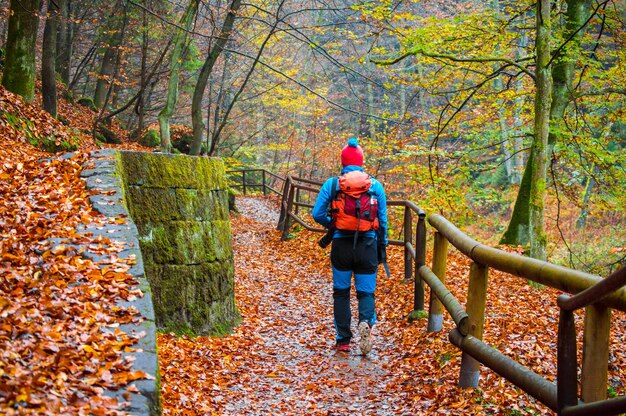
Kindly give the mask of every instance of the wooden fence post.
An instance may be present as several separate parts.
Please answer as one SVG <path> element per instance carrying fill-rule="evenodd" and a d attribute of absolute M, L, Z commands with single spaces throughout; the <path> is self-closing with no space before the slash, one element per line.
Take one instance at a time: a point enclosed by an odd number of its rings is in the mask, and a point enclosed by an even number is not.
<path fill-rule="evenodd" d="M 243 194 L 246 195 L 246 172 L 244 169 L 242 172 L 242 184 Z"/>
<path fill-rule="evenodd" d="M 577 371 L 576 332 L 573 311 L 561 309 L 559 320 L 557 350 L 557 404 L 559 413 L 564 407 L 576 405 L 577 401 Z"/>
<path fill-rule="evenodd" d="M 449 245 L 448 240 L 437 231 L 434 236 L 432 267 L 433 272 L 441 282 L 444 286 L 446 282 L 446 277 L 447 257 Z M 444 309 L 442 304 L 432 290 L 430 291 L 429 312 L 427 332 L 437 332 L 442 330 L 443 326 L 443 311 Z"/>
<path fill-rule="evenodd" d="M 290 182 L 290 178 L 291 177 L 287 176 L 284 183 L 281 198 L 280 209 L 280 213 L 277 228 L 279 231 L 283 231 L 284 227 L 286 212 L 286 207 L 289 189 Z"/>
<path fill-rule="evenodd" d="M 286 241 L 288 237 L 290 225 L 290 219 L 291 219 L 290 215 L 292 211 L 295 193 L 295 186 L 291 180 L 291 178 L 289 178 L 290 185 L 289 189 L 286 209 L 284 221 L 284 225 L 283 232 L 281 240 Z"/>
<path fill-rule="evenodd" d="M 473 262 L 470 267 L 468 295 L 466 310 L 469 317 L 469 334 L 482 341 L 488 279 L 488 267 Z M 468 354 L 463 351 L 459 381 L 460 388 L 478 388 L 479 374 L 480 363 Z"/>
<path fill-rule="evenodd" d="M 266 175 L 266 172 L 264 168 L 262 171 L 262 184 L 263 194 L 266 195 L 267 195 Z"/>
<path fill-rule="evenodd" d="M 412 219 L 411 210 L 407 207 L 405 207 L 404 212 L 404 279 L 409 280 L 412 276 L 412 264 L 413 264 L 410 251 L 407 244 L 412 244 Z"/>
<path fill-rule="evenodd" d="M 424 311 L 424 283 L 419 274 L 419 268 L 425 264 L 426 250 L 426 235 L 425 214 L 421 213 L 418 216 L 418 221 L 416 227 L 416 234 L 414 249 L 415 249 L 414 270 L 414 311 Z"/>
<path fill-rule="evenodd" d="M 583 346 L 582 372 L 581 383 L 581 398 L 585 403 L 603 400 L 607 398 L 608 373 L 609 345 L 610 331 L 611 309 L 605 306 L 597 304 L 593 304 L 586 307 L 584 327 Z"/>

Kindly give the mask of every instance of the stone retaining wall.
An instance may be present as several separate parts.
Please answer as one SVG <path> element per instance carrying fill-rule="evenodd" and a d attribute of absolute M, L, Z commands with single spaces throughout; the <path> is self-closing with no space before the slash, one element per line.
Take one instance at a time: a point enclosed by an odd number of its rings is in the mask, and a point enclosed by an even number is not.
<path fill-rule="evenodd" d="M 155 320 L 150 287 L 144 275 L 144 268 L 138 240 L 138 231 L 123 203 L 122 183 L 117 171 L 117 152 L 113 150 L 103 150 L 92 153 L 92 161 L 87 164 L 81 174 L 86 182 L 86 187 L 95 192 L 90 198 L 94 210 L 109 218 L 125 218 L 125 224 L 119 224 L 115 221 L 110 221 L 103 225 L 91 224 L 77 231 L 93 233 L 94 238 L 99 236 L 124 243 L 124 250 L 116 254 L 121 259 L 128 259 L 134 256 L 136 262 L 129 271 L 139 282 L 138 286 L 145 295 L 131 302 L 120 302 L 119 307 L 135 307 L 144 318 L 141 324 L 128 324 L 120 325 L 119 329 L 129 334 L 146 333 L 134 347 L 138 350 L 124 354 L 134 356 L 133 370 L 141 370 L 153 377 L 151 379 L 137 380 L 133 383 L 140 391 L 130 395 L 130 401 L 121 395 L 126 391 L 108 391 L 107 394 L 116 397 L 120 403 L 129 401 L 126 412 L 132 415 L 160 415 L 159 388 L 159 377 Z M 85 249 L 84 255 L 98 262 L 108 257 L 109 254 L 96 255 Z"/>
<path fill-rule="evenodd" d="M 135 256 L 136 262 L 129 272 L 136 277 L 144 296 L 132 302 L 120 302 L 121 307 L 135 307 L 145 318 L 140 325 L 121 325 L 120 329 L 126 333 L 146 333 L 135 347 L 139 350 L 128 354 L 136 357 L 132 369 L 144 371 L 155 378 L 134 381 L 140 393 L 132 394 L 126 412 L 135 415 L 160 415 L 156 328 L 198 334 L 224 334 L 241 320 L 234 301 L 234 270 L 228 207 L 228 196 L 223 164 L 217 159 L 110 150 L 94 151 L 92 160 L 81 173 L 88 189 L 95 191 L 90 200 L 95 210 L 110 218 L 127 217 L 124 225 L 111 220 L 106 226 L 89 225 L 79 231 L 126 243 L 124 250 L 117 254 L 120 260 Z M 109 391 L 108 395 L 117 396 L 120 402 L 126 401 L 121 392 Z M 102 258 L 86 251 L 85 255 L 98 261 Z"/>
<path fill-rule="evenodd" d="M 137 152 L 119 152 L 119 163 L 127 206 L 139 232 L 139 240 L 147 277 L 152 288 L 157 327 L 181 333 L 223 335 L 241 320 L 234 300 L 234 269 L 228 206 L 228 191 L 222 159 Z"/>

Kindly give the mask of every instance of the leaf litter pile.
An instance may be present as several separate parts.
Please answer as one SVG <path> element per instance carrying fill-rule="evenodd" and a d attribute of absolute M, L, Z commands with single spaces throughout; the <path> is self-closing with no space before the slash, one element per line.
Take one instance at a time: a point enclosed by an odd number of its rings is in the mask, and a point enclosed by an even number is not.
<path fill-rule="evenodd" d="M 410 323 L 405 319 L 412 310 L 413 282 L 402 283 L 403 271 L 402 250 L 396 247 L 388 248 L 391 279 L 379 271 L 377 298 L 378 321 L 373 330 L 374 349 L 367 357 L 361 356 L 354 338 L 350 354 L 334 352 L 334 330 L 332 316 L 332 280 L 329 261 L 329 249 L 323 250 L 315 243 L 321 235 L 302 231 L 285 243 L 276 229 L 276 209 L 263 200 L 238 197 L 237 204 L 243 215 L 232 215 L 235 262 L 236 299 L 244 321 L 229 337 L 177 338 L 170 334 L 160 334 L 159 341 L 163 408 L 164 414 L 254 414 L 311 414 L 328 415 L 351 414 L 387 415 L 473 414 L 551 414 L 549 409 L 488 369 L 481 367 L 480 389 L 459 389 L 457 385 L 462 353 L 447 341 L 447 334 L 454 326 L 447 316 L 441 333 L 426 333 L 426 320 Z M 554 380 L 556 375 L 557 291 L 531 286 L 524 280 L 491 270 L 484 338 L 487 343 L 548 379 Z M 623 349 L 624 316 L 615 312 L 609 381 L 617 393 L 622 394 L 626 360 Z M 469 263 L 453 249 L 448 262 L 448 286 L 461 302 L 465 304 Z M 356 305 L 353 301 L 353 333 L 356 326 Z M 582 329 L 582 318 L 578 316 L 577 327 Z"/>
<path fill-rule="evenodd" d="M 130 289 L 137 283 L 127 271 L 131 266 L 118 260 L 116 254 L 123 249 L 123 243 L 75 231 L 80 224 L 104 225 L 105 218 L 92 210 L 84 184 L 79 176 L 87 155 L 84 151 L 64 158 L 41 152 L 27 143 L 12 125 L 0 118 L 0 279 L 0 414 L 83 414 L 100 415 L 121 414 L 124 404 L 106 395 L 106 390 L 137 392 L 131 381 L 147 377 L 145 373 L 131 370 L 132 355 L 122 355 L 132 351 L 137 339 L 119 331 L 119 325 L 140 320 L 137 310 L 116 307 L 117 302 L 142 295 Z M 35 107 L 24 103 L 16 96 L 0 87 L 0 101 L 31 122 L 31 133 L 61 137 L 67 133 L 62 125 Z M 83 257 L 80 246 L 105 258 L 98 264 Z M 85 144 L 81 150 L 87 150 L 91 145 Z"/>

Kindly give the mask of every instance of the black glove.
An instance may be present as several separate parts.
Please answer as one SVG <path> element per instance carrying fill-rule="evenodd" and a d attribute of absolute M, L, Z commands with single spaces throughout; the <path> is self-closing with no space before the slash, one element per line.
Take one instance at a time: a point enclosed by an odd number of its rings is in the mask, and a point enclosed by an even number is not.
<path fill-rule="evenodd" d="M 386 251 L 386 246 L 384 243 L 385 239 L 386 231 L 384 227 L 379 227 L 377 231 L 377 232 L 378 264 L 385 263 L 387 258 Z"/>
<path fill-rule="evenodd" d="M 318 241 L 318 245 L 323 248 L 326 248 L 332 241 L 334 234 L 335 229 L 332 226 L 325 235 L 319 240 Z"/>
<path fill-rule="evenodd" d="M 386 246 L 383 244 L 378 244 L 377 248 L 378 248 L 377 256 L 378 258 L 378 264 L 385 263 L 386 263 L 387 256 L 386 253 Z"/>

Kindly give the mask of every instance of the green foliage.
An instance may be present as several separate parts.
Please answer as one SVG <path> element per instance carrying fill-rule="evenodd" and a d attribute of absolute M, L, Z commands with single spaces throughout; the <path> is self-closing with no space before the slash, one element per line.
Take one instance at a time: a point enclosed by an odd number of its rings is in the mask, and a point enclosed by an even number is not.
<path fill-rule="evenodd" d="M 160 135 L 158 131 L 156 130 L 150 129 L 143 134 L 139 140 L 139 143 L 144 146 L 154 148 L 158 147 L 160 144 Z"/>
<path fill-rule="evenodd" d="M 408 321 L 411 322 L 424 319 L 428 317 L 428 313 L 426 311 L 422 310 L 416 310 L 418 311 L 413 310 L 408 316 Z"/>
<path fill-rule="evenodd" d="M 105 143 L 116 144 L 120 144 L 122 143 L 120 138 L 119 138 L 117 134 L 107 127 L 101 124 L 98 124 L 97 128 L 97 132 L 99 132 L 104 140 Z"/>

